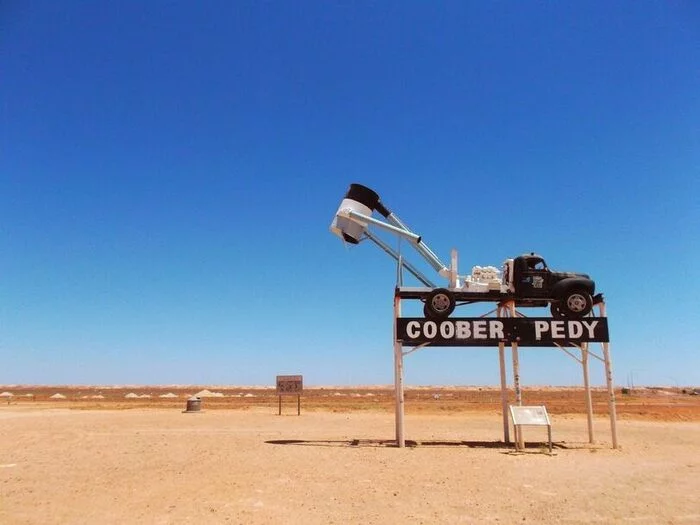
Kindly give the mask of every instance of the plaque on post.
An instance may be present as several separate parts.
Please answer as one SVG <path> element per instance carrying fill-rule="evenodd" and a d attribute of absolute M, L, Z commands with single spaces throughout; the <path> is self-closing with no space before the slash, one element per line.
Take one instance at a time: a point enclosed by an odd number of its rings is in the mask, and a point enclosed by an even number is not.
<path fill-rule="evenodd" d="M 552 450 L 552 442 L 551 423 L 545 406 L 516 406 L 510 405 L 510 411 L 516 435 L 515 445 L 516 443 L 516 449 L 524 449 L 524 442 L 522 436 L 522 426 L 547 426 L 549 451 L 551 456 Z"/>
<path fill-rule="evenodd" d="M 297 395 L 297 415 L 300 415 L 300 399 L 303 389 L 303 375 L 278 375 L 276 378 L 276 389 L 279 401 L 278 415 L 281 415 L 282 411 L 282 396 Z"/>

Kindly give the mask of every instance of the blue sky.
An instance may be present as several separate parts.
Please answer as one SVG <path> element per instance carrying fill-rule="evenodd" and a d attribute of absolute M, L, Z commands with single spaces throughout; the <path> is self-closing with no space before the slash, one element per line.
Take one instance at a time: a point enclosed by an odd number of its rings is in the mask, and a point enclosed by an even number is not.
<path fill-rule="evenodd" d="M 462 272 L 531 250 L 543 254 L 552 268 L 590 273 L 607 297 L 616 383 L 700 385 L 700 287 L 696 270 L 700 256 L 700 8 L 696 2 L 369 2 L 137 1 L 2 2 L 0 18 L 0 383 L 272 384 L 276 374 L 303 373 L 307 384 L 392 384 L 393 378 L 391 327 L 395 264 L 370 244 L 347 248 L 327 231 L 334 212 L 350 182 L 367 184 L 447 262 L 452 247 L 459 249 Z M 490 349 L 429 349 L 405 358 L 408 384 L 498 384 L 497 351 Z M 557 350 L 529 349 L 521 351 L 522 384 L 581 384 L 579 365 Z M 592 366 L 593 382 L 604 384 L 601 364 Z"/>

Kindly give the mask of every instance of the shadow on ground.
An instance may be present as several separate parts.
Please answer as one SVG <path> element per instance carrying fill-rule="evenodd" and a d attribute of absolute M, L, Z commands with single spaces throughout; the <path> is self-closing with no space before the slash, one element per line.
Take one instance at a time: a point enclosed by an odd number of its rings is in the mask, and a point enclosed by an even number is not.
<path fill-rule="evenodd" d="M 331 447 L 392 447 L 397 448 L 396 440 L 355 439 L 347 440 L 305 440 L 289 439 L 287 440 L 271 440 L 265 441 L 266 444 L 277 445 L 285 445 Z M 424 447 L 467 448 L 478 448 L 501 449 L 508 451 L 514 451 L 514 445 L 500 441 L 456 441 L 434 440 L 423 441 L 405 440 L 406 447 L 413 448 Z M 548 448 L 548 443 L 529 442 L 525 444 L 525 449 L 539 450 Z M 553 449 L 567 449 L 571 447 L 564 443 L 552 443 Z"/>

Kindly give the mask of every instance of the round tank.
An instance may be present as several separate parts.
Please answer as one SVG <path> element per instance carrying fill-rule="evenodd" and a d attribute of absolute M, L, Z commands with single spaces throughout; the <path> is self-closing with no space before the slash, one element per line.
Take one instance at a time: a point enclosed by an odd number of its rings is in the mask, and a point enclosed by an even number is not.
<path fill-rule="evenodd" d="M 185 413 L 200 412 L 201 410 L 201 398 L 196 396 L 192 396 L 187 400 Z"/>

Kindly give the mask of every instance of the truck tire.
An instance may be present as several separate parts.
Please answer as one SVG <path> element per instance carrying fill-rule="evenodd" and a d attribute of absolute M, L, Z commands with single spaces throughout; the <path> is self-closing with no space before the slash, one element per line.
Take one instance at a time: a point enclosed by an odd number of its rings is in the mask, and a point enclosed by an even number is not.
<path fill-rule="evenodd" d="M 550 311 L 553 318 L 558 319 L 565 318 L 566 314 L 564 313 L 560 307 L 560 305 L 559 301 L 553 301 L 551 302 L 550 303 Z"/>
<path fill-rule="evenodd" d="M 589 294 L 587 290 L 580 288 L 573 288 L 565 292 L 558 304 L 558 308 L 565 317 L 572 318 L 577 318 L 586 316 L 592 310 L 593 302 L 591 295 Z"/>
<path fill-rule="evenodd" d="M 456 304 L 453 294 L 449 290 L 442 288 L 438 288 L 431 291 L 426 297 L 424 311 L 427 314 L 426 317 L 442 318 L 446 318 L 454 311 Z"/>

